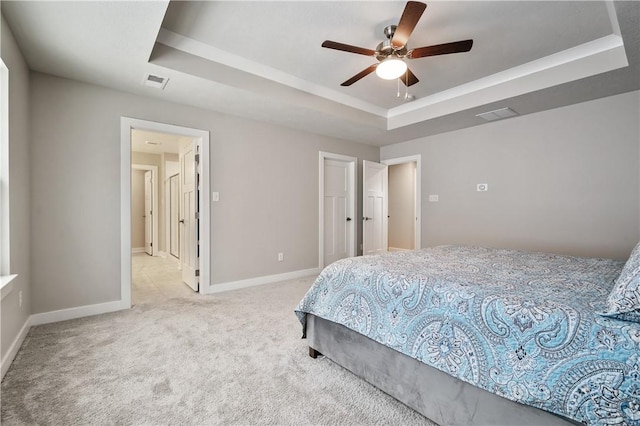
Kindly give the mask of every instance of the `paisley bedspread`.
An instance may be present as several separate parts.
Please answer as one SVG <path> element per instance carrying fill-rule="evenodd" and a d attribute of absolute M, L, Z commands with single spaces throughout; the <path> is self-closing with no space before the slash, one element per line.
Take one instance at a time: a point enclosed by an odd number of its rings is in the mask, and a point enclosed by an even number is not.
<path fill-rule="evenodd" d="M 326 267 L 295 310 L 304 328 L 307 313 L 341 324 L 378 342 L 474 385 L 509 399 L 540 408 L 584 423 L 596 425 L 640 425 L 640 324 L 601 316 L 607 296 L 624 263 L 606 259 L 595 259 L 474 247 L 443 246 L 416 251 L 388 253 L 340 260 Z"/>

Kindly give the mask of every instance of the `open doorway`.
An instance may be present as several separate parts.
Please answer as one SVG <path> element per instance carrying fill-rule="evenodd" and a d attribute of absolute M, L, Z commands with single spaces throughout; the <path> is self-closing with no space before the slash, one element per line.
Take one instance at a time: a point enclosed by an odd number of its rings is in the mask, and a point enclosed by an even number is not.
<path fill-rule="evenodd" d="M 414 156 L 385 160 L 380 163 L 388 165 L 388 250 L 393 251 L 417 249 L 421 248 L 421 201 L 420 178 L 421 156 Z"/>
<path fill-rule="evenodd" d="M 154 165 L 133 163 L 131 167 L 131 237 L 132 253 L 146 253 L 151 256 L 156 256 L 158 253 L 158 231 L 159 221 L 157 212 L 158 210 L 158 199 L 156 182 L 158 182 L 158 166 Z M 136 153 L 132 152 L 132 158 L 135 162 Z"/>
<path fill-rule="evenodd" d="M 396 251 L 413 250 L 415 247 L 415 228 L 417 219 L 416 210 L 416 162 L 402 163 L 388 166 L 388 182 L 389 188 L 388 211 L 388 251 Z"/>
<path fill-rule="evenodd" d="M 137 304 L 157 303 L 171 298 L 190 296 L 193 291 L 193 279 L 187 277 L 190 285 L 183 282 L 179 252 L 180 238 L 180 213 L 185 209 L 180 204 L 181 199 L 178 193 L 171 194 L 171 181 L 179 192 L 182 185 L 180 166 L 180 144 L 193 143 L 193 137 L 138 129 L 132 129 L 131 134 L 131 159 L 132 163 L 131 186 L 132 303 Z M 177 250 L 172 250 L 172 243 L 179 246 Z M 177 214 L 171 215 L 172 210 Z"/>
<path fill-rule="evenodd" d="M 132 303 L 149 302 L 188 295 L 198 292 L 206 293 L 210 286 L 209 277 L 210 216 L 209 205 L 209 134 L 205 131 L 122 117 L 121 154 L 121 217 L 122 299 L 129 307 Z M 136 182 L 141 178 L 145 181 L 141 184 Z M 144 173 L 138 177 L 138 170 Z"/>

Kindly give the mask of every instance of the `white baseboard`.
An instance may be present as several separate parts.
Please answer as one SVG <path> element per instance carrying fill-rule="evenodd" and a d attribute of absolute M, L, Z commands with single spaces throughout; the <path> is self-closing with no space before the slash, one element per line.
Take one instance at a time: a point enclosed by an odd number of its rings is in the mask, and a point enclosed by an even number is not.
<path fill-rule="evenodd" d="M 135 247 L 137 248 L 132 248 L 132 253 L 143 253 L 145 252 L 145 248 L 143 247 Z"/>
<path fill-rule="evenodd" d="M 25 322 L 25 323 L 16 337 L 12 343 L 9 349 L 4 357 L 1 361 L 1 376 L 0 380 L 4 378 L 5 375 L 23 343 L 31 327 L 32 323 L 32 315 Z"/>
<path fill-rule="evenodd" d="M 388 247 L 388 251 L 390 252 L 401 251 L 409 251 L 412 249 L 400 248 L 392 247 Z"/>
<path fill-rule="evenodd" d="M 201 293 L 205 294 L 218 293 L 228 291 L 272 283 L 282 281 L 305 277 L 313 275 L 317 275 L 321 272 L 319 268 L 311 268 L 313 269 L 302 270 L 279 274 L 259 277 L 243 280 L 211 285 L 210 287 Z"/>
<path fill-rule="evenodd" d="M 168 257 L 166 252 L 162 251 L 158 251 L 157 256 L 164 258 L 167 258 Z"/>
<path fill-rule="evenodd" d="M 31 325 L 38 325 L 62 321 L 101 314 L 106 313 L 113 312 L 130 308 L 130 306 L 125 306 L 121 300 L 116 301 L 78 307 L 59 310 L 35 314 L 31 314 Z"/>

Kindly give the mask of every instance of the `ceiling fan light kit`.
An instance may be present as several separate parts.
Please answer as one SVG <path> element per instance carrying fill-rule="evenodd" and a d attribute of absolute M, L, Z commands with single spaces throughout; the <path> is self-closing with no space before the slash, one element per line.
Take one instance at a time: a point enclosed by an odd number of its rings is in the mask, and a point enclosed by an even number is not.
<path fill-rule="evenodd" d="M 408 87 L 419 82 L 418 78 L 413 74 L 406 64 L 405 59 L 414 59 L 432 56 L 470 51 L 474 40 L 467 40 L 411 49 L 407 49 L 407 42 L 427 6 L 423 3 L 415 1 L 408 1 L 398 24 L 384 27 L 384 33 L 387 39 L 381 42 L 375 50 L 350 45 L 338 42 L 327 40 L 322 43 L 322 47 L 374 57 L 380 62 L 370 66 L 341 84 L 343 86 L 349 86 L 375 71 L 377 76 L 383 79 L 390 80 L 398 78 Z"/>
<path fill-rule="evenodd" d="M 383 79 L 387 80 L 391 80 L 396 79 L 400 77 L 405 74 L 407 70 L 407 66 L 405 62 L 399 58 L 395 56 L 390 56 L 382 61 L 376 68 L 376 72 L 377 76 Z"/>

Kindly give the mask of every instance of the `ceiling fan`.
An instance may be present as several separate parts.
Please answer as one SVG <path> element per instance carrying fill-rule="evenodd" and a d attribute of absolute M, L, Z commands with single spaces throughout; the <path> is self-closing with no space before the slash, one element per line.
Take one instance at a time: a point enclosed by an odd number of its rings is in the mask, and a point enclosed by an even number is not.
<path fill-rule="evenodd" d="M 407 87 L 419 82 L 418 78 L 408 68 L 404 59 L 413 59 L 439 55 L 469 51 L 472 47 L 473 39 L 411 49 L 407 49 L 407 43 L 410 36 L 426 8 L 426 4 L 414 1 L 408 1 L 398 24 L 385 27 L 384 32 L 387 39 L 382 42 L 373 50 L 327 40 L 322 43 L 322 47 L 369 56 L 373 56 L 380 62 L 370 66 L 341 84 L 341 86 L 349 86 L 375 71 L 378 76 L 384 79 L 394 79 L 399 78 Z"/>

